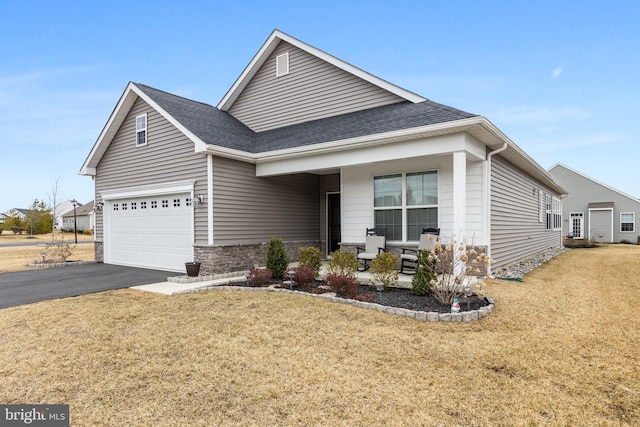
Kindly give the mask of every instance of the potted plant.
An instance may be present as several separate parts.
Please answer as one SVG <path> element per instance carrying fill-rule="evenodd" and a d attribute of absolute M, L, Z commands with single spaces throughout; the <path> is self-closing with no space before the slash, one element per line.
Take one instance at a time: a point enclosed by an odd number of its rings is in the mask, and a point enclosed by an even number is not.
<path fill-rule="evenodd" d="M 199 262 L 186 262 L 185 265 L 188 278 L 189 277 L 197 277 L 199 274 L 201 263 Z"/>

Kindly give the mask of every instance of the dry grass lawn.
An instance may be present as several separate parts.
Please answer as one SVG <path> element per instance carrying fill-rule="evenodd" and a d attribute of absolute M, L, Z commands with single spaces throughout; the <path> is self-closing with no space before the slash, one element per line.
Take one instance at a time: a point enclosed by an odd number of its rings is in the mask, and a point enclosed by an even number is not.
<path fill-rule="evenodd" d="M 480 321 L 468 323 L 427 323 L 298 295 L 240 291 L 214 291 L 170 297 L 132 290 L 114 291 L 0 310 L 0 403 L 69 403 L 72 425 L 136 426 L 289 425 L 640 425 L 640 339 L 640 246 L 616 245 L 596 249 L 568 251 L 526 277 L 525 282 L 490 281 L 488 289 L 497 304 L 495 311 Z"/>
<path fill-rule="evenodd" d="M 51 241 L 49 236 L 49 240 L 40 237 L 33 246 L 4 246 L 0 245 L 0 273 L 7 272 L 27 270 L 32 268 L 26 265 L 35 261 L 42 261 L 41 253 L 45 248 L 39 245 L 43 243 Z M 95 259 L 94 244 L 90 243 L 86 243 L 75 245 L 73 240 L 68 241 L 72 247 L 75 247 L 69 260 L 77 260 L 92 261 Z M 79 238 L 79 242 L 84 241 Z M 50 259 L 47 255 L 46 259 Z"/>

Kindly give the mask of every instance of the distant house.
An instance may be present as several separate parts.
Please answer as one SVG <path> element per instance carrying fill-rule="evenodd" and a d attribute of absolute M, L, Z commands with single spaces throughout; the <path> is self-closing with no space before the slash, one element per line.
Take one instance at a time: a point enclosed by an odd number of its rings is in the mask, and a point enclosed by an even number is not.
<path fill-rule="evenodd" d="M 201 261 L 203 271 L 213 273 L 239 272 L 264 261 L 265 243 L 272 237 L 282 237 L 292 260 L 301 246 L 317 246 L 325 256 L 339 248 L 353 251 L 364 243 L 367 227 L 386 228 L 388 250 L 399 254 L 402 247 L 417 246 L 423 228 L 440 228 L 442 239 L 461 238 L 489 253 L 498 268 L 544 250 L 561 245 L 561 197 L 566 191 L 554 178 L 485 117 L 440 104 L 395 85 L 277 30 L 273 32 L 216 107 L 130 81 L 79 172 L 94 178 L 97 210 L 95 259 L 106 263 L 182 271 L 186 261 Z"/>
<path fill-rule="evenodd" d="M 0 213 L 0 224 L 2 224 L 6 221 L 5 220 L 6 215 L 4 213 Z"/>
<path fill-rule="evenodd" d="M 21 219 L 25 219 L 27 216 L 28 211 L 27 209 L 19 208 L 13 208 L 5 212 L 5 217 L 17 217 Z"/>
<path fill-rule="evenodd" d="M 598 181 L 561 163 L 558 163 L 548 170 L 569 192 L 568 196 L 563 199 L 563 234 L 578 239 L 588 239 L 608 243 L 628 242 L 637 243 L 640 233 L 637 222 L 640 217 L 640 200 L 624 193 Z"/>
<path fill-rule="evenodd" d="M 69 230 L 73 231 L 75 229 L 80 232 L 87 230 L 95 230 L 95 221 L 94 202 L 92 201 L 86 204 L 77 206 L 75 210 L 75 217 L 73 208 L 62 216 L 62 230 Z"/>
<path fill-rule="evenodd" d="M 63 222 L 63 216 L 68 213 L 73 211 L 73 202 L 70 200 L 65 200 L 55 206 L 55 218 L 54 220 L 55 228 L 60 229 L 64 227 Z M 77 202 L 77 206 L 82 206 L 82 203 Z"/>

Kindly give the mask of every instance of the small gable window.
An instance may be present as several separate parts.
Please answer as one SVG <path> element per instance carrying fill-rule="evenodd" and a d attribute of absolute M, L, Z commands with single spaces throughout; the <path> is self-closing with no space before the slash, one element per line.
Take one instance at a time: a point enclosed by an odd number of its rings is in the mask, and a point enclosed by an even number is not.
<path fill-rule="evenodd" d="M 277 56 L 276 59 L 276 77 L 278 77 L 289 74 L 289 53 L 287 52 L 285 53 Z"/>
<path fill-rule="evenodd" d="M 136 146 L 142 146 L 147 145 L 147 114 L 136 116 Z"/>

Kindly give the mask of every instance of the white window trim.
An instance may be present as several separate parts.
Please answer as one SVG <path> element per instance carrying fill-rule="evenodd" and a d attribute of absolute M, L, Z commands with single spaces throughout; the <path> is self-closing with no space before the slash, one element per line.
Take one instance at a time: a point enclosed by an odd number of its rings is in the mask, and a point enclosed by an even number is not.
<path fill-rule="evenodd" d="M 374 215 L 376 211 L 383 210 L 396 210 L 400 209 L 402 213 L 402 241 L 390 240 L 389 241 L 405 243 L 416 242 L 407 240 L 408 238 L 407 225 L 407 211 L 413 209 L 436 208 L 438 213 L 438 227 L 440 227 L 441 222 L 440 217 L 441 211 L 440 207 L 441 193 L 441 180 L 440 171 L 436 169 L 430 169 L 428 170 L 411 171 L 398 173 L 391 173 L 382 175 L 374 176 L 374 181 L 376 177 L 397 175 L 401 175 L 402 185 L 402 192 L 401 196 L 402 200 L 401 205 L 395 206 L 373 207 Z M 438 204 L 422 205 L 407 205 L 406 196 L 407 187 L 406 182 L 406 175 L 414 173 L 428 173 L 431 172 L 435 172 L 437 177 L 438 183 L 437 191 L 438 197 Z"/>
<path fill-rule="evenodd" d="M 558 198 L 554 197 L 552 198 L 553 210 L 552 218 L 553 224 L 553 231 L 562 230 L 562 200 Z"/>
<path fill-rule="evenodd" d="M 621 212 L 620 215 L 620 232 L 623 233 L 635 233 L 636 228 L 635 213 L 636 212 Z M 622 228 L 623 221 L 622 220 L 622 216 L 625 215 L 632 215 L 632 219 L 631 223 L 633 227 L 634 228 L 630 231 L 623 231 Z M 630 223 L 626 221 L 625 221 L 625 223 Z"/>
<path fill-rule="evenodd" d="M 135 140 L 136 147 L 140 147 L 145 146 L 148 144 L 148 128 L 147 113 L 145 113 L 140 115 L 136 116 L 136 120 L 135 124 L 136 126 L 136 130 L 135 134 L 136 142 Z M 145 133 L 145 140 L 143 144 L 139 144 L 139 133 L 144 131 Z M 139 128 L 138 125 L 138 119 L 141 119 L 139 118 L 144 118 L 144 127 Z"/>

